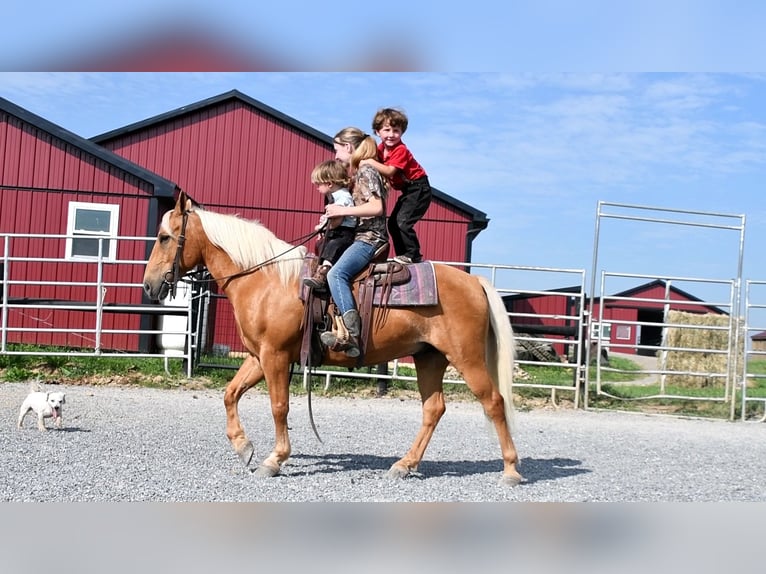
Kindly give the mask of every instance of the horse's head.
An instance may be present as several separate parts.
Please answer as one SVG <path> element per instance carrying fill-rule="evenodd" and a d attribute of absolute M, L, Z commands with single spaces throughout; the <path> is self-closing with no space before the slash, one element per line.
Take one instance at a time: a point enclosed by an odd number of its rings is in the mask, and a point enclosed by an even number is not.
<path fill-rule="evenodd" d="M 146 266 L 143 282 L 144 291 L 150 299 L 159 300 L 164 299 L 175 286 L 182 275 L 197 264 L 186 245 L 187 223 L 194 204 L 184 191 L 179 191 L 178 198 L 174 209 L 166 213 L 163 217 L 156 240 Z"/>

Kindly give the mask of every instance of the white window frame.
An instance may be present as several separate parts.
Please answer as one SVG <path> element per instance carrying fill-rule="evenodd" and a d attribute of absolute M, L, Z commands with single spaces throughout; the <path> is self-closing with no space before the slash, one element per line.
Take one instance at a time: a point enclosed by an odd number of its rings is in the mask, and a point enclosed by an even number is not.
<path fill-rule="evenodd" d="M 68 204 L 67 234 L 65 259 L 69 260 L 98 261 L 98 256 L 78 254 L 73 253 L 74 240 L 81 237 L 94 238 L 104 237 L 111 238 L 107 243 L 108 247 L 107 252 L 103 254 L 102 260 L 115 261 L 117 254 L 117 242 L 119 218 L 119 205 L 113 204 L 78 202 L 73 201 Z M 81 209 L 109 212 L 109 231 L 99 231 L 79 229 L 75 229 L 77 211 Z"/>
<path fill-rule="evenodd" d="M 595 341 L 600 338 L 604 341 L 610 341 L 612 332 L 612 323 L 606 321 L 601 324 L 597 322 L 591 323 L 591 340 Z"/>
<path fill-rule="evenodd" d="M 616 340 L 620 340 L 629 341 L 631 338 L 631 325 L 617 325 L 615 331 L 615 336 Z"/>

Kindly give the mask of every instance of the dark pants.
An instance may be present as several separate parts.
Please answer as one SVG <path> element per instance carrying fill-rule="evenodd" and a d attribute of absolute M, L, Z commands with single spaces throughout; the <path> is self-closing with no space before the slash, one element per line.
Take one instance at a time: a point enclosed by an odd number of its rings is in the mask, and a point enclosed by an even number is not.
<path fill-rule="evenodd" d="M 423 177 L 406 184 L 392 211 L 388 223 L 389 234 L 394 246 L 396 255 L 406 255 L 416 262 L 422 259 L 419 242 L 414 227 L 417 222 L 423 218 L 431 202 L 432 196 L 432 191 L 427 177 Z"/>
<path fill-rule="evenodd" d="M 337 262 L 343 252 L 354 242 L 355 236 L 355 228 L 341 226 L 327 230 L 325 234 L 320 247 L 319 255 L 321 260 L 327 260 L 334 264 Z"/>

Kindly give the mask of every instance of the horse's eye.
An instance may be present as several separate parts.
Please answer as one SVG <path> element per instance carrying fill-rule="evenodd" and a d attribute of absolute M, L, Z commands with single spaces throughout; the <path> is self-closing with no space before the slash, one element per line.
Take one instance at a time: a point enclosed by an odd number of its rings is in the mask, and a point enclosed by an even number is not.
<path fill-rule="evenodd" d="M 162 244 L 164 244 L 168 242 L 171 238 L 171 236 L 167 234 L 161 234 L 158 238 L 159 242 Z"/>

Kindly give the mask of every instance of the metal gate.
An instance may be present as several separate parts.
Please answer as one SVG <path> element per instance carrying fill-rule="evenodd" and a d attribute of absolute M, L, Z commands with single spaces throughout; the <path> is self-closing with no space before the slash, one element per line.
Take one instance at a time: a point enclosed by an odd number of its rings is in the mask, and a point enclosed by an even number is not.
<path fill-rule="evenodd" d="M 656 363 L 640 370 L 648 391 L 634 400 L 671 399 L 720 402 L 728 406 L 729 418 L 734 419 L 737 392 L 746 371 L 747 347 L 746 332 L 743 328 L 741 302 L 745 216 L 719 213 L 605 202 L 600 201 L 597 208 L 589 305 L 591 313 L 589 333 L 601 332 L 608 323 L 613 332 L 607 342 L 599 336 L 592 348 L 600 354 L 605 344 L 612 351 L 656 357 Z M 600 252 L 605 249 L 603 220 L 618 220 L 630 223 L 629 233 L 646 233 L 640 226 L 651 226 L 655 238 L 672 238 L 653 251 L 634 237 L 621 245 L 630 244 L 635 249 L 647 249 L 652 266 L 660 267 L 659 272 L 636 273 L 601 269 L 599 265 Z M 700 233 L 716 234 L 715 241 L 731 243 L 731 274 L 725 277 L 703 274 L 710 271 L 704 253 L 694 254 L 695 246 L 704 250 L 707 244 Z M 588 385 L 584 403 L 587 409 L 590 396 L 610 395 L 602 384 L 602 372 L 616 369 L 596 363 L 594 386 Z M 654 289 L 650 297 L 636 297 L 619 290 L 620 285 L 648 280 Z M 671 271 L 683 257 L 688 269 L 699 267 L 701 274 L 694 276 L 677 275 Z M 624 239 L 626 229 L 619 229 Z M 721 238 L 727 232 L 728 239 Z"/>
<path fill-rule="evenodd" d="M 766 398 L 748 396 L 748 386 L 766 378 L 766 373 L 751 372 L 750 365 L 760 357 L 766 357 L 766 340 L 754 340 L 754 337 L 761 333 L 766 334 L 766 281 L 749 280 L 745 281 L 745 317 L 743 333 L 745 341 L 752 341 L 752 346 L 745 348 L 743 366 L 740 379 L 741 399 L 741 420 L 746 420 L 749 414 L 759 422 L 766 422 Z M 756 412 L 760 407 L 760 418 L 756 418 Z M 750 414 L 750 406 L 754 410 Z"/>

